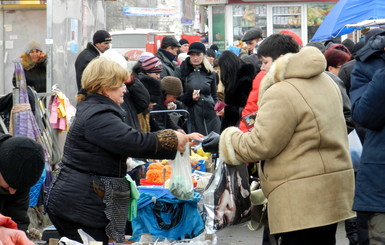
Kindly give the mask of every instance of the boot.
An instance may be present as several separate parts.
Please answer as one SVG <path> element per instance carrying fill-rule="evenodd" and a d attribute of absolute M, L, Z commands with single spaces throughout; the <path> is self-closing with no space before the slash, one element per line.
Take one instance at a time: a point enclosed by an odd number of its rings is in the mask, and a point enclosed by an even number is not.
<path fill-rule="evenodd" d="M 358 242 L 357 223 L 357 218 L 353 218 L 345 220 L 345 227 L 346 235 L 349 240 L 349 245 L 356 245 L 360 244 Z"/>

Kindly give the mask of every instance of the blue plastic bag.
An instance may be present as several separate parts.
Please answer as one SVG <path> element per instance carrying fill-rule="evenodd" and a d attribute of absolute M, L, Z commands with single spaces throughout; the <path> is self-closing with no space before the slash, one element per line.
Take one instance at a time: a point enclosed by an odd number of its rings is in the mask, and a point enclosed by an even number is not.
<path fill-rule="evenodd" d="M 133 235 L 130 240 L 138 241 L 143 233 L 149 233 L 154 237 L 162 239 L 174 240 L 189 239 L 197 236 L 203 232 L 204 228 L 204 223 L 196 205 L 200 199 L 200 193 L 194 193 L 194 198 L 187 200 L 181 200 L 174 198 L 169 198 L 163 195 L 159 195 L 152 193 L 141 193 L 138 202 L 138 215 L 132 222 Z M 155 203 L 148 200 L 155 200 Z"/>

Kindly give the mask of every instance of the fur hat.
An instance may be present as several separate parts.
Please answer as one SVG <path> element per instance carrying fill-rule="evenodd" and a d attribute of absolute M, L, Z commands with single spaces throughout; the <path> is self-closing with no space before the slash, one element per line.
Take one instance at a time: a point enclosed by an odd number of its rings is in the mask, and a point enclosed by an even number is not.
<path fill-rule="evenodd" d="M 150 95 L 150 101 L 155 103 L 159 102 L 161 94 L 161 86 L 160 81 L 156 79 L 149 76 L 144 76 L 140 78 L 140 80 L 144 86 L 145 86 L 148 91 Z"/>
<path fill-rule="evenodd" d="M 26 48 L 26 53 L 28 54 L 33 50 L 37 50 L 42 51 L 42 47 L 41 47 L 40 43 L 39 43 L 35 41 L 31 41 L 30 44 L 29 42 Z"/>
<path fill-rule="evenodd" d="M 152 57 L 150 57 L 143 60 L 142 65 L 143 70 L 147 73 L 160 73 L 162 70 L 162 64 L 158 57 L 154 56 Z"/>
<path fill-rule="evenodd" d="M 195 42 L 191 44 L 189 48 L 188 54 L 190 55 L 192 53 L 204 53 L 205 55 L 206 51 L 206 48 L 204 44 L 200 42 Z"/>
<path fill-rule="evenodd" d="M 183 89 L 181 81 L 179 78 L 170 76 L 165 76 L 161 81 L 161 86 L 163 92 L 164 90 L 165 94 L 168 94 L 173 95 L 178 97 L 182 95 Z"/>
<path fill-rule="evenodd" d="M 37 182 L 42 175 L 45 163 L 44 151 L 41 145 L 35 141 L 27 137 L 20 136 L 0 135 L 0 152 L 1 156 L 0 161 L 0 173 L 9 186 L 17 190 L 27 190 Z"/>
<path fill-rule="evenodd" d="M 98 30 L 98 31 L 94 33 L 93 38 L 93 44 L 101 43 L 109 41 L 112 41 L 112 37 L 111 37 L 110 33 L 104 30 Z"/>

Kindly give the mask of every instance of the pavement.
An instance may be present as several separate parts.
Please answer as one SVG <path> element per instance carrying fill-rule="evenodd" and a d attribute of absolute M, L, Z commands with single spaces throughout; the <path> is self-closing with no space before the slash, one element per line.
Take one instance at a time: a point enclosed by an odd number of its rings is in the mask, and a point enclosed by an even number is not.
<path fill-rule="evenodd" d="M 217 245 L 233 245 L 237 244 L 254 245 L 261 245 L 262 243 L 263 232 L 263 228 L 258 231 L 250 231 L 247 226 L 247 223 L 242 223 L 242 224 L 226 227 L 216 232 L 217 238 Z M 336 235 L 336 245 L 349 245 L 349 242 L 346 236 L 344 225 L 344 222 L 340 222 L 338 225 Z"/>

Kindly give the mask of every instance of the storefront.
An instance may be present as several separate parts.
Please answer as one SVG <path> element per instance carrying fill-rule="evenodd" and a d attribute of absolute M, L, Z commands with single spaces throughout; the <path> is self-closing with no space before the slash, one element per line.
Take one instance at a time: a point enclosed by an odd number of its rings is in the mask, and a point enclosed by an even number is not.
<path fill-rule="evenodd" d="M 208 23 L 210 32 L 209 37 L 209 42 L 217 44 L 220 49 L 224 49 L 229 46 L 233 45 L 235 41 L 240 40 L 246 31 L 254 27 L 260 27 L 263 31 L 263 35 L 267 36 L 285 29 L 293 31 L 300 36 L 305 44 L 310 40 L 325 17 L 334 6 L 337 0 L 298 1 L 266 1 L 262 0 L 258 1 L 246 0 L 230 0 L 226 1 L 220 0 L 199 0 L 199 4 L 208 6 Z"/>

